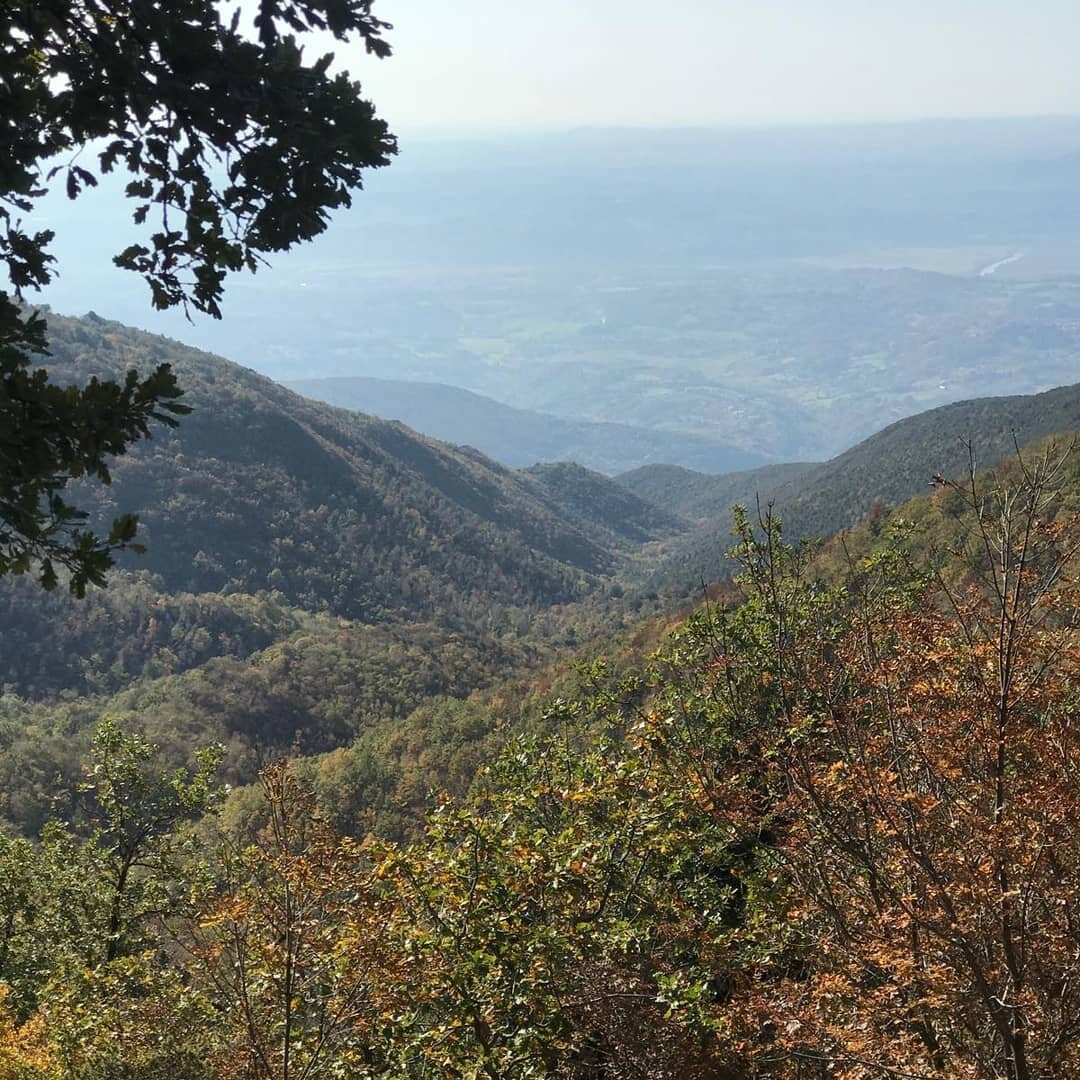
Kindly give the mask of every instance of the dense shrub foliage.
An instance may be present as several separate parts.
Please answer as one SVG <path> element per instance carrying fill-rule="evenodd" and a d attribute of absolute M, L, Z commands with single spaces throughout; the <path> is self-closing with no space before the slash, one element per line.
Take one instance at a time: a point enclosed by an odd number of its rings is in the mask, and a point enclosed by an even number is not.
<path fill-rule="evenodd" d="M 778 521 L 736 515 L 737 582 L 674 629 L 647 663 L 583 670 L 533 723 L 537 734 L 507 738 L 460 797 L 443 796 L 411 839 L 382 840 L 340 810 L 360 761 L 274 763 L 242 801 L 222 805 L 212 777 L 222 751 L 208 751 L 180 771 L 163 765 L 151 744 L 112 721 L 97 729 L 88 773 L 68 824 L 48 824 L 38 841 L 3 840 L 0 1077 L 654 1077 L 861 1078 L 902 1076 L 1068 1078 L 1080 1068 L 1080 1008 L 1072 975 L 1077 952 L 1080 656 L 1075 462 L 1052 446 L 916 505 L 925 520 L 886 515 L 816 554 L 786 544 Z"/>

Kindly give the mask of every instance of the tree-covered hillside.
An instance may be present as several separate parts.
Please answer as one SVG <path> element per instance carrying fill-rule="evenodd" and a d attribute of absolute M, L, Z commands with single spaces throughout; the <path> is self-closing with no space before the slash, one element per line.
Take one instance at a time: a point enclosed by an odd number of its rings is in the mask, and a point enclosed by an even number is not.
<path fill-rule="evenodd" d="M 429 699 L 463 696 L 513 672 L 528 672 L 551 649 L 484 631 L 450 631 L 425 622 L 403 626 L 363 626 L 328 617 L 292 613 L 300 628 L 254 626 L 247 639 L 211 633 L 211 620 L 186 628 L 176 612 L 192 616 L 214 605 L 210 597 L 176 597 L 164 602 L 143 626 L 132 625 L 138 614 L 111 629 L 122 634 L 121 654 L 110 666 L 100 652 L 76 657 L 76 671 L 50 664 L 44 673 L 31 668 L 22 694 L 10 682 L 0 699 L 0 816 L 22 829 L 38 829 L 53 811 L 53 791 L 58 775 L 76 785 L 94 727 L 105 717 L 113 717 L 162 746 L 169 762 L 183 762 L 201 745 L 220 743 L 226 748 L 222 775 L 232 784 L 254 782 L 260 767 L 286 754 L 325 752 L 352 742 L 373 725 L 398 721 Z M 155 649 L 155 614 L 175 628 Z M 26 652 L 53 655 L 53 649 L 30 646 Z M 69 684 L 57 691 L 55 681 L 66 677 Z M 245 597 L 242 605 L 257 608 L 257 602 Z M 270 639 L 271 628 L 282 634 Z"/>
<path fill-rule="evenodd" d="M 758 496 L 766 500 L 791 482 L 813 473 L 816 467 L 815 463 L 792 463 L 765 466 L 740 472 L 712 475 L 668 464 L 648 466 L 624 473 L 616 477 L 616 481 L 628 491 L 669 512 L 677 514 L 692 522 L 703 522 L 729 515 L 732 505 L 753 503 Z"/>
<path fill-rule="evenodd" d="M 119 716 L 181 760 L 207 742 L 225 745 L 224 772 L 231 783 L 251 783 L 263 763 L 285 753 L 330 751 L 362 736 L 370 727 L 398 722 L 430 698 L 449 703 L 497 681 L 532 672 L 559 652 L 621 624 L 623 605 L 611 574 L 639 559 L 642 546 L 681 530 L 686 523 L 631 495 L 608 478 L 571 464 L 514 472 L 467 448 L 449 448 L 395 423 L 315 404 L 227 361 L 93 317 L 80 320 L 50 317 L 54 377 L 80 382 L 142 364 L 172 362 L 193 411 L 178 430 L 161 432 L 116 462 L 112 487 L 81 490 L 79 501 L 103 517 L 137 511 L 146 552 L 111 573 L 108 587 L 77 601 L 63 590 L 44 594 L 28 577 L 0 579 L 0 815 L 22 828 L 39 826 L 49 812 L 53 781 L 59 774 L 75 784 L 94 726 L 105 716 Z"/>
<path fill-rule="evenodd" d="M 525 473 L 566 516 L 588 534 L 611 547 L 623 544 L 641 545 L 665 536 L 676 535 L 686 529 L 687 521 L 678 515 L 656 507 L 652 502 L 641 498 L 599 474 L 571 461 L 531 466 Z"/>
<path fill-rule="evenodd" d="M 1070 1080 L 1080 1066 L 1080 996 L 1070 977 L 1080 945 L 1077 816 L 1080 788 L 1076 695 L 1080 668 L 1080 459 L 1066 437 L 980 476 L 953 478 L 822 550 L 788 545 L 776 521 L 738 517 L 733 553 L 739 576 L 666 634 L 647 626 L 575 672 L 557 665 L 533 688 L 523 682 L 465 701 L 428 700 L 408 717 L 368 728 L 348 749 L 262 768 L 258 786 L 226 795 L 217 785 L 222 749 L 211 747 L 171 770 L 137 727 L 162 687 L 152 683 L 117 701 L 131 709 L 96 726 L 83 782 L 38 780 L 64 820 L 43 826 L 37 844 L 0 834 L 0 907 L 7 947 L 0 956 L 0 1067 L 19 1080 L 160 1076 L 175 1080 L 233 1080 L 258 1057 L 265 1077 L 345 1075 L 373 1080 L 484 1076 L 512 1080 L 873 1080 L 901 1076 Z M 206 689 L 184 676 L 174 724 Z M 14 791 L 33 794 L 27 765 L 3 778 Z M 265 663 L 289 670 L 280 648 Z M 252 693 L 252 713 L 273 711 Z"/>
<path fill-rule="evenodd" d="M 171 362 L 193 411 L 179 430 L 161 433 L 117 462 L 112 487 L 79 494 L 102 518 L 123 510 L 139 512 L 147 554 L 123 565 L 153 571 L 167 590 L 199 593 L 276 591 L 290 604 L 367 620 L 447 617 L 501 603 L 519 605 L 560 602 L 583 596 L 597 576 L 613 572 L 623 552 L 598 542 L 567 517 L 555 496 L 537 483 L 478 454 L 434 442 L 399 424 L 331 408 L 299 397 L 255 373 L 173 342 L 91 317 L 79 320 L 50 316 L 54 378 L 75 381 L 152 363 Z M 642 533 L 663 535 L 661 519 L 645 507 Z"/>
<path fill-rule="evenodd" d="M 713 580 L 726 571 L 722 553 L 726 548 L 732 504 L 772 504 L 791 536 L 823 537 L 858 523 L 877 506 L 891 506 L 926 489 L 934 476 L 956 476 L 967 470 L 973 452 L 976 467 L 990 466 L 1036 439 L 1080 427 L 1080 383 L 1033 395 L 976 399 L 932 409 L 891 425 L 830 461 L 815 465 L 770 466 L 731 476 L 707 477 L 688 470 L 642 469 L 617 478 L 627 489 L 661 507 L 697 521 L 699 526 L 673 541 L 648 577 L 653 584 L 693 589 L 702 579 Z"/>

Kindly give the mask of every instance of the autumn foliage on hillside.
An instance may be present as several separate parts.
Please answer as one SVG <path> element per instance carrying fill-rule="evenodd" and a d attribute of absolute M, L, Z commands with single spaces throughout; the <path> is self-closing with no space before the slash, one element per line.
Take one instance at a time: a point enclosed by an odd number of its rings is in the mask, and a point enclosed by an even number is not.
<path fill-rule="evenodd" d="M 1080 671 L 1079 595 L 1071 563 L 1079 540 L 1076 518 L 1057 515 L 1058 485 L 1068 462 L 1052 450 L 1014 467 L 998 489 L 947 485 L 959 529 L 949 568 L 904 578 L 888 560 L 866 563 L 848 578 L 844 624 L 834 632 L 788 624 L 789 642 L 775 641 L 782 731 L 772 745 L 768 779 L 785 832 L 780 854 L 789 902 L 787 917 L 805 946 L 806 959 L 747 1003 L 774 1033 L 778 1056 L 819 1063 L 822 1076 L 1066 1077 L 1080 1071 L 1080 1001 L 1075 984 L 1080 893 L 1076 815 L 1080 791 L 1077 677 Z M 765 556 L 753 566 L 760 592 L 768 596 L 775 560 Z"/>
<path fill-rule="evenodd" d="M 1080 1073 L 1080 604 L 1075 457 L 1050 445 L 990 475 L 942 485 L 933 502 L 934 527 L 917 537 L 895 517 L 818 555 L 786 543 L 777 520 L 736 515 L 737 586 L 690 616 L 643 670 L 550 705 L 546 739 L 519 739 L 481 771 L 468 798 L 443 801 L 412 844 L 340 836 L 289 764 L 267 770 L 255 822 L 243 836 L 193 813 L 216 805 L 205 773 L 156 772 L 147 746 L 106 729 L 84 817 L 45 836 L 41 844 L 1 842 L 0 928 L 1 1080 L 154 1076 L 215 1080 L 312 1080 L 331 1077 L 654 1078 L 1067 1080 Z"/>

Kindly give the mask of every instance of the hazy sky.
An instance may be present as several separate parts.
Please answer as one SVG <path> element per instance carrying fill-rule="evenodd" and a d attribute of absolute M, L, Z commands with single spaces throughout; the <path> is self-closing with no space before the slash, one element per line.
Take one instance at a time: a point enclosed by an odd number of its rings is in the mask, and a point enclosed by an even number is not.
<path fill-rule="evenodd" d="M 837 121 L 949 116 L 1080 112 L 1080 64 L 1076 64 L 1080 14 L 1076 0 L 648 0 L 376 0 L 375 13 L 393 22 L 395 57 L 381 63 L 354 55 L 347 62 L 397 129 L 558 128 L 582 125 L 683 125 Z"/>

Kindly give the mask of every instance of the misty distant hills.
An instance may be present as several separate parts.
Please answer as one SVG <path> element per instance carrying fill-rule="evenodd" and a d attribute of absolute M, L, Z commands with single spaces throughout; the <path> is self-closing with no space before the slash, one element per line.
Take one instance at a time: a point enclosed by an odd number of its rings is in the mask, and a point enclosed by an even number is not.
<path fill-rule="evenodd" d="M 674 464 L 706 473 L 724 473 L 759 465 L 765 460 L 762 455 L 700 436 L 614 423 L 575 420 L 509 406 L 488 397 L 446 384 L 363 377 L 342 377 L 291 381 L 284 384 L 298 393 L 329 404 L 400 421 L 429 436 L 457 444 L 469 445 L 505 464 L 517 467 L 567 460 L 610 475 L 654 463 Z"/>
<path fill-rule="evenodd" d="M 570 458 L 607 473 L 665 461 L 708 473 L 743 469 L 771 461 L 825 460 L 900 417 L 979 395 L 1034 393 L 1075 380 L 1080 354 L 1080 162 L 1080 119 L 1054 117 L 752 130 L 608 130 L 409 140 L 395 166 L 372 177 L 361 199 L 312 245 L 275 257 L 272 268 L 229 280 L 226 319 L 185 323 L 182 312 L 151 314 L 142 285 L 109 264 L 109 256 L 137 239 L 119 175 L 73 203 L 60 191 L 40 208 L 39 227 L 55 229 L 60 273 L 42 299 L 67 309 L 92 307 L 138 325 L 159 327 L 283 381 L 355 376 L 429 384 L 398 400 L 352 399 L 334 402 L 402 419 L 423 432 L 476 447 L 514 465 Z M 534 416 L 472 416 L 474 401 L 452 398 L 465 416 L 457 430 L 439 428 L 411 397 L 448 394 L 429 385 L 463 387 Z M 634 431 L 564 429 L 547 415 Z M 714 456 L 714 444 L 743 451 L 743 459 Z"/>

